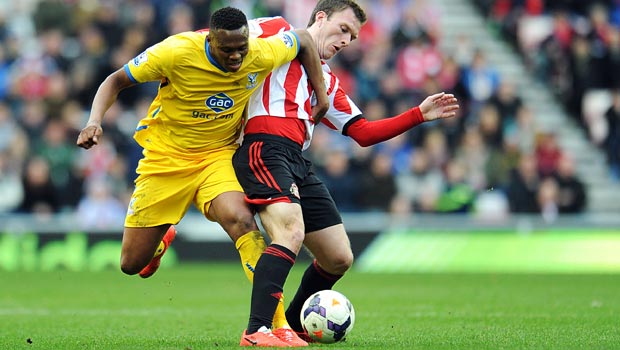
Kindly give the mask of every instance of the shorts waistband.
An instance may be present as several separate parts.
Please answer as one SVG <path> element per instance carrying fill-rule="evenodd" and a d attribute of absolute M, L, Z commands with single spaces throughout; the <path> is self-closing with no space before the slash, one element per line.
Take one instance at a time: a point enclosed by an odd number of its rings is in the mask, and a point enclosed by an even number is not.
<path fill-rule="evenodd" d="M 302 151 L 302 146 L 295 142 L 287 138 L 281 136 L 266 134 L 258 133 L 260 134 L 252 134 L 244 135 L 243 142 L 252 142 L 261 141 L 271 143 L 277 143 L 296 150 Z"/>

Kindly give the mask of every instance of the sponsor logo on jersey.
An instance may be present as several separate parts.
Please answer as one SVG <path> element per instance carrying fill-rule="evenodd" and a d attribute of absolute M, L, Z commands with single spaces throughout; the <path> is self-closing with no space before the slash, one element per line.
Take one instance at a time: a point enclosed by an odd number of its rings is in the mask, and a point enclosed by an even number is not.
<path fill-rule="evenodd" d="M 248 81 L 248 82 L 246 85 L 246 89 L 250 89 L 254 88 L 257 84 L 257 79 L 258 73 L 250 73 L 247 75 Z"/>
<path fill-rule="evenodd" d="M 232 113 L 219 115 L 215 114 L 211 114 L 200 111 L 193 111 L 192 114 L 192 118 L 196 118 L 208 120 L 225 119 L 232 119 L 234 118 L 234 114 Z"/>
<path fill-rule="evenodd" d="M 205 103 L 208 108 L 217 113 L 220 113 L 229 109 L 234 106 L 234 100 L 224 93 L 219 93 L 206 99 Z"/>
<path fill-rule="evenodd" d="M 280 37 L 284 43 L 286 47 L 290 48 L 293 47 L 294 43 L 294 40 L 291 33 L 289 32 L 285 32 L 281 34 L 280 33 Z"/>
<path fill-rule="evenodd" d="M 148 59 L 147 51 L 144 51 L 133 59 L 133 65 L 137 67 L 144 63 L 146 63 Z"/>

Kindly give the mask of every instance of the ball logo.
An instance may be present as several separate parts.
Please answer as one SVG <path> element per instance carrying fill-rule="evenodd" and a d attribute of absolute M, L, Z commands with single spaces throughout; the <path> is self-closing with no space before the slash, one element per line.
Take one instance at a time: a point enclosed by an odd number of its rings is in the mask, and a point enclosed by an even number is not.
<path fill-rule="evenodd" d="M 220 113 L 229 109 L 234 106 L 234 100 L 224 93 L 219 93 L 208 98 L 205 102 L 206 106 L 216 113 Z"/>

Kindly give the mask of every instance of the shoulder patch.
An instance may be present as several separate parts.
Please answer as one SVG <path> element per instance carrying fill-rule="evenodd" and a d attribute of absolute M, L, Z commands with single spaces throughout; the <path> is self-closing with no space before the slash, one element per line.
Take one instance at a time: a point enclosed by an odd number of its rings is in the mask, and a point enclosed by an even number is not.
<path fill-rule="evenodd" d="M 293 47 L 295 41 L 293 37 L 293 34 L 289 32 L 285 32 L 280 34 L 280 37 L 284 43 L 288 48 Z"/>
<path fill-rule="evenodd" d="M 142 64 L 147 62 L 148 58 L 147 51 L 144 51 L 133 59 L 132 61 L 134 66 L 139 66 Z"/>

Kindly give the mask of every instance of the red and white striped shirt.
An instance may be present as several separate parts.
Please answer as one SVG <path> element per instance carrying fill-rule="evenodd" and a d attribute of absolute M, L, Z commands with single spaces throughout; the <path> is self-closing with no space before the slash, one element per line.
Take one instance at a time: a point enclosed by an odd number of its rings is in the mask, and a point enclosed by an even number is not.
<path fill-rule="evenodd" d="M 314 125 L 311 115 L 311 108 L 316 102 L 306 73 L 299 60 L 296 59 L 273 70 L 260 87 L 251 96 L 248 106 L 248 114 L 244 134 L 266 133 L 285 137 L 300 144 L 304 150 L 308 148 L 311 142 Z M 340 86 L 339 80 L 331 71 L 328 65 L 323 61 L 323 74 L 330 102 L 330 106 L 326 115 L 322 122 L 333 129 L 342 131 L 347 122 L 353 118 L 362 114 L 360 110 Z M 249 20 L 250 35 L 257 37 L 267 37 L 294 28 L 283 18 L 279 16 Z"/>

